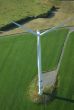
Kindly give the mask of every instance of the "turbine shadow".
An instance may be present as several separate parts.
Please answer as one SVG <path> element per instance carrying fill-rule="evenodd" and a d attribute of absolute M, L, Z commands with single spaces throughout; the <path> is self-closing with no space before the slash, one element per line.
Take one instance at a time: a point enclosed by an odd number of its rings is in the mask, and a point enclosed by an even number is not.
<path fill-rule="evenodd" d="M 51 100 L 57 99 L 60 100 L 72 103 L 74 103 L 74 100 L 70 99 L 65 97 L 59 96 L 56 95 L 56 91 L 53 91 L 52 94 L 46 93 L 45 92 L 42 94 L 47 95 L 49 96 L 47 97 L 51 97 Z"/>

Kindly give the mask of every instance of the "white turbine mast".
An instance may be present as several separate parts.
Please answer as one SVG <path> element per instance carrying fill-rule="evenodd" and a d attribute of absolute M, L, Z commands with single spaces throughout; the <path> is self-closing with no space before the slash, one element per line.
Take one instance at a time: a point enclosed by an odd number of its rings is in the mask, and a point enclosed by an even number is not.
<path fill-rule="evenodd" d="M 44 35 L 44 34 L 52 31 L 57 29 L 61 27 L 64 27 L 64 23 L 65 24 L 74 18 L 70 18 L 61 23 L 59 25 L 52 28 L 41 33 L 39 33 L 41 32 L 37 30 L 37 32 L 32 31 L 34 30 L 28 29 L 26 27 L 19 24 L 13 21 L 12 22 L 12 23 L 21 28 L 27 32 L 37 36 L 37 59 L 38 73 L 38 94 L 41 95 L 43 94 L 43 77 L 42 70 L 41 57 L 41 47 L 40 36 Z"/>
<path fill-rule="evenodd" d="M 43 83 L 42 70 L 41 57 L 41 46 L 40 37 L 40 33 L 37 29 L 37 61 L 38 65 L 37 63 L 38 67 L 38 88 L 39 86 L 38 94 L 41 95 L 42 95 L 43 91 Z"/>

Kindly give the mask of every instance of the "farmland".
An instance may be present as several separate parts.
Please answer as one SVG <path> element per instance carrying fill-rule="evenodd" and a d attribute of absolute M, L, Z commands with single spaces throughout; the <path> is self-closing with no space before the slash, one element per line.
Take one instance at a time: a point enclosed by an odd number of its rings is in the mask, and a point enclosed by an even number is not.
<path fill-rule="evenodd" d="M 25 34 L 9 36 L 4 37 L 0 37 L 0 110 L 30 110 L 30 108 L 33 110 L 44 109 L 44 105 L 37 105 L 31 102 L 27 96 L 28 87 L 33 79 L 37 74 L 37 58 L 36 53 L 37 55 L 36 48 L 36 37 L 31 35 L 32 34 L 25 33 Z M 65 29 L 61 29 L 47 34 L 45 36 L 41 37 L 42 55 L 42 71 L 47 71 L 56 68 L 64 41 L 65 38 L 68 32 L 69 31 Z M 74 73 L 74 67 L 73 69 L 74 61 L 74 50 L 73 52 L 74 46 L 74 42 L 73 44 L 74 38 L 74 33 L 72 33 L 69 39 L 68 44 L 66 48 L 59 73 L 59 86 L 57 92 L 58 95 L 64 97 L 71 98 L 69 99 L 74 99 L 74 79 L 73 81 Z M 60 101 L 56 99 L 50 103 L 46 105 L 46 110 L 57 110 L 57 109 L 61 110 L 65 110 L 65 109 L 69 110 L 73 110 L 74 106 L 73 104 L 69 102 Z"/>

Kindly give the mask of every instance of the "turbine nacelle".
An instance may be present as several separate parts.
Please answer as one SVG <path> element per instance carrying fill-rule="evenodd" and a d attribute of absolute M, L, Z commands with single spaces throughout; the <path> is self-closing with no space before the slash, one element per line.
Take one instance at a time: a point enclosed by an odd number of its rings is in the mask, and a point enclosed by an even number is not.
<path fill-rule="evenodd" d="M 41 31 L 37 30 L 37 35 L 40 36 L 40 32 Z"/>

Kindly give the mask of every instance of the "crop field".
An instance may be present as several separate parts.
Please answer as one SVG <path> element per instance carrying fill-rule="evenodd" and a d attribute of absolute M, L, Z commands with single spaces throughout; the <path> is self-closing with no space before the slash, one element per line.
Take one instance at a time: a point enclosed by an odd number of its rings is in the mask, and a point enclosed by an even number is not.
<path fill-rule="evenodd" d="M 47 110 L 73 110 L 74 108 L 74 104 L 72 103 L 59 100 L 55 99 L 50 103 L 49 103 L 46 105 L 42 105 L 34 104 L 34 103 L 30 101 L 29 97 L 27 95 L 28 88 L 31 82 L 37 74 L 37 62 L 36 37 L 31 35 L 32 34 L 24 33 L 26 34 L 14 35 L 4 37 L 0 37 L 0 110 L 42 110 L 45 108 Z M 69 31 L 65 29 L 61 29 L 53 32 L 49 33 L 42 37 L 41 36 L 42 55 L 42 71 L 44 71 L 53 70 L 57 66 L 63 44 L 68 32 Z M 64 55 L 62 62 L 61 67 L 59 71 L 59 85 L 57 90 L 57 94 L 60 96 L 69 98 L 74 100 L 74 58 L 74 34 L 73 32 L 70 36 L 66 49 Z"/>

